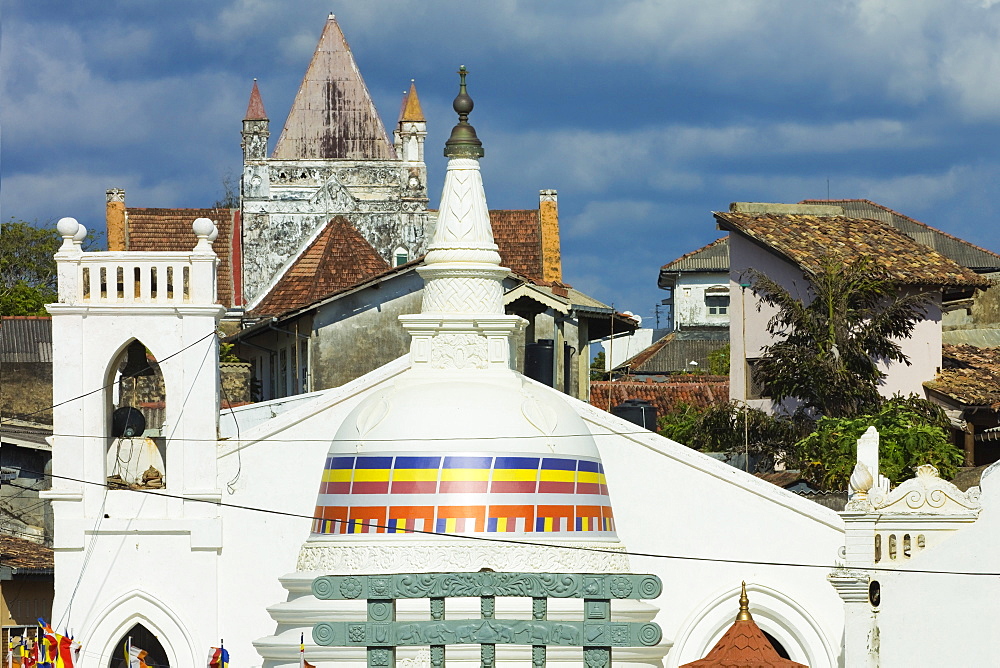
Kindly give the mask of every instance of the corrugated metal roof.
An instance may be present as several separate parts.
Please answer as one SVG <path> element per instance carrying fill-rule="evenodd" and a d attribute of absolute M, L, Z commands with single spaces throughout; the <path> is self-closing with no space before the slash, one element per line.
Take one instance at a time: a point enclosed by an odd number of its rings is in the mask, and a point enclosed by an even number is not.
<path fill-rule="evenodd" d="M 727 345 L 729 341 L 728 330 L 720 328 L 720 332 L 697 332 L 700 336 L 696 338 L 687 336 L 681 337 L 679 331 L 669 334 L 618 366 L 619 370 L 627 367 L 630 374 L 667 374 L 690 370 L 694 368 L 707 369 L 709 354 Z M 697 366 L 689 364 L 693 361 L 697 362 Z"/>
<path fill-rule="evenodd" d="M 0 362 L 52 362 L 52 337 L 51 318 L 43 316 L 11 317 L 0 317 Z"/>
<path fill-rule="evenodd" d="M 802 204 L 829 204 L 843 207 L 846 216 L 857 218 L 874 219 L 892 226 L 916 241 L 932 248 L 948 258 L 963 266 L 978 272 L 993 271 L 1000 271 L 1000 255 L 943 232 L 879 204 L 865 199 L 849 199 L 845 200 L 804 200 Z"/>
<path fill-rule="evenodd" d="M 701 248 L 686 254 L 663 266 L 660 271 L 679 272 L 728 272 L 730 264 L 729 255 L 729 239 L 727 235 Z"/>

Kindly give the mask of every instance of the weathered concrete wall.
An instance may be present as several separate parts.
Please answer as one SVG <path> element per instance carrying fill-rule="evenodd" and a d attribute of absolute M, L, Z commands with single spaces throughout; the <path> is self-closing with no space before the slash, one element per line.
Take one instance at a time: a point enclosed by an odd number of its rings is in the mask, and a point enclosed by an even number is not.
<path fill-rule="evenodd" d="M 52 365 L 47 362 L 4 362 L 0 374 L 2 381 L 0 385 L 0 413 L 4 416 L 25 419 L 40 423 L 51 424 L 52 418 Z"/>
<path fill-rule="evenodd" d="M 242 362 L 226 362 L 220 364 L 220 382 L 222 390 L 222 400 L 234 403 L 245 403 L 251 401 L 251 389 L 250 385 L 251 375 L 251 364 Z"/>
<path fill-rule="evenodd" d="M 314 321 L 315 336 L 311 344 L 312 389 L 316 390 L 339 386 L 409 352 L 410 338 L 398 321 L 398 315 L 419 313 L 422 299 L 422 279 L 413 272 L 384 283 L 378 289 L 370 288 L 342 298 L 320 310 Z"/>
<path fill-rule="evenodd" d="M 50 576 L 37 579 L 21 576 L 10 581 L 4 582 L 0 592 L 0 599 L 3 603 L 0 607 L 0 622 L 4 626 L 22 626 L 30 628 L 36 625 L 39 617 L 50 619 L 54 594 L 54 577 Z"/>

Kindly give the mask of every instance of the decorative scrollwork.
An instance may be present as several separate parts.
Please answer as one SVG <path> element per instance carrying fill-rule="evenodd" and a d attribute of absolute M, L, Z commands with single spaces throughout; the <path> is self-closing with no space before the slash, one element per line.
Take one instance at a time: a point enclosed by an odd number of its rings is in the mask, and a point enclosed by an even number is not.
<path fill-rule="evenodd" d="M 314 642 L 319 645 L 332 645 L 336 640 L 336 635 L 333 625 L 326 623 L 319 623 L 314 625 L 312 635 Z"/>
<path fill-rule="evenodd" d="M 345 598 L 352 599 L 357 598 L 361 593 L 363 588 L 360 579 L 353 577 L 345 578 L 341 583 L 341 593 Z"/>
<path fill-rule="evenodd" d="M 325 577 L 315 578 L 312 584 L 312 591 L 315 597 L 319 599 L 330 599 L 333 595 L 333 585 L 332 581 Z"/>
<path fill-rule="evenodd" d="M 656 624 L 645 624 L 639 629 L 638 638 L 643 645 L 650 646 L 658 645 L 662 638 L 662 629 Z"/>
<path fill-rule="evenodd" d="M 631 593 L 633 588 L 631 583 L 628 578 L 622 577 L 616 577 L 612 579 L 610 587 L 611 594 L 616 598 L 625 598 Z"/>
<path fill-rule="evenodd" d="M 659 597 L 662 592 L 662 581 L 657 577 L 647 577 L 642 579 L 639 586 L 639 591 L 643 599 L 651 599 Z"/>

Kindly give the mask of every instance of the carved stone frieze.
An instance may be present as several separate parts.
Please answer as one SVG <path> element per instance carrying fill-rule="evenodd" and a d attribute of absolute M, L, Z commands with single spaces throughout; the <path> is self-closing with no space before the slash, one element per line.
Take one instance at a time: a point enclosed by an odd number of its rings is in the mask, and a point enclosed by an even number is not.
<path fill-rule="evenodd" d="M 534 545 L 445 545 L 370 544 L 358 543 L 342 545 L 309 541 L 300 550 L 297 565 L 298 571 L 322 571 L 330 573 L 370 573 L 374 563 L 384 572 L 435 571 L 455 571 L 485 568 L 501 571 L 523 570 L 527 563 L 540 571 L 629 572 L 629 561 L 622 544 L 594 543 L 580 543 L 575 549 Z"/>
<path fill-rule="evenodd" d="M 463 313 L 467 314 L 486 313 L 502 313 L 502 284 L 493 278 L 474 278 L 474 271 L 472 276 L 464 277 L 442 277 L 427 281 L 425 285 L 422 312 L 427 313 Z"/>
<path fill-rule="evenodd" d="M 941 478 L 936 467 L 928 464 L 918 467 L 916 477 L 906 481 L 887 493 L 879 489 L 872 489 L 868 498 L 874 510 L 882 514 L 900 513 L 962 514 L 979 511 L 981 507 L 979 487 L 970 488 L 967 492 L 963 492 L 952 483 Z"/>
<path fill-rule="evenodd" d="M 431 338 L 430 367 L 436 369 L 482 369 L 488 367 L 488 357 L 487 340 L 482 336 L 470 333 L 443 333 Z"/>

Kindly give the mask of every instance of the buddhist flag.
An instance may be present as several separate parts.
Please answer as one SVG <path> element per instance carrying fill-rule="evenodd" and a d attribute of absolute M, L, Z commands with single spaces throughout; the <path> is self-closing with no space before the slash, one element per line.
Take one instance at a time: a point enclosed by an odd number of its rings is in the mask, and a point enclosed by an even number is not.
<path fill-rule="evenodd" d="M 32 642 L 27 636 L 26 630 L 23 638 L 21 648 L 21 662 L 22 668 L 33 668 L 37 665 L 38 657 L 38 647 L 37 642 Z"/>
<path fill-rule="evenodd" d="M 148 653 L 143 650 L 131 644 L 131 637 L 128 637 L 125 644 L 125 665 L 129 668 L 149 668 L 144 660 Z"/>
<path fill-rule="evenodd" d="M 229 668 L 229 652 L 222 646 L 223 644 L 220 639 L 220 647 L 211 647 L 208 659 L 208 668 Z"/>
<path fill-rule="evenodd" d="M 304 644 L 304 633 L 300 633 L 300 653 L 299 668 L 315 668 L 314 665 L 306 661 L 304 653 L 305 649 Z"/>

